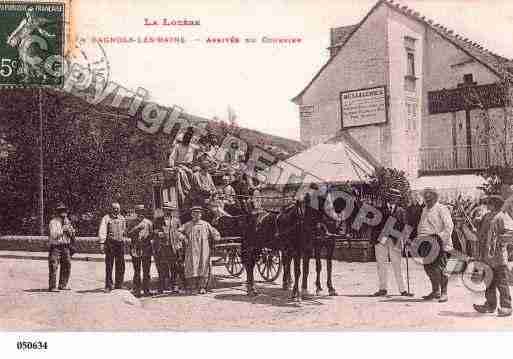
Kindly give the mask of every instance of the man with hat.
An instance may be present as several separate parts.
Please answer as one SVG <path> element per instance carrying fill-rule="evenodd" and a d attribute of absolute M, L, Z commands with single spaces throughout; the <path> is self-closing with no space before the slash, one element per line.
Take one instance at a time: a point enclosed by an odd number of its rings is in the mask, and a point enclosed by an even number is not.
<path fill-rule="evenodd" d="M 55 210 L 56 214 L 51 220 L 49 224 L 49 291 L 51 292 L 55 292 L 59 290 L 70 290 L 68 285 L 71 269 L 71 261 L 70 246 L 76 232 L 68 218 L 67 208 L 63 203 L 59 203 Z M 59 282 L 58 289 L 56 288 L 57 276 L 57 270 L 60 264 Z"/>
<path fill-rule="evenodd" d="M 423 196 L 425 205 L 422 211 L 421 217 L 417 229 L 417 237 L 415 241 L 421 251 L 423 244 L 426 251 L 419 253 L 423 258 L 425 271 L 431 282 L 432 290 L 428 295 L 423 296 L 423 300 L 437 300 L 440 302 L 448 302 L 447 292 L 448 282 L 448 276 L 445 272 L 448 258 L 448 252 L 453 249 L 452 240 L 452 234 L 454 226 L 450 212 L 448 208 L 438 202 L 438 192 L 433 188 L 429 187 L 424 189 Z"/>
<path fill-rule="evenodd" d="M 192 220 L 182 226 L 179 231 L 185 235 L 185 275 L 187 283 L 187 288 L 189 292 L 193 285 L 198 289 L 200 294 L 205 294 L 210 268 L 210 240 L 216 241 L 220 239 L 220 235 L 218 231 L 207 222 L 201 219 L 203 208 L 199 206 L 195 206 L 191 208 Z"/>
<path fill-rule="evenodd" d="M 144 205 L 136 205 L 135 210 L 137 217 L 135 221 L 135 225 L 128 231 L 128 235 L 131 239 L 131 244 L 130 253 L 132 258 L 132 262 L 134 270 L 133 285 L 134 294 L 137 296 L 141 296 L 141 265 L 143 278 L 142 283 L 142 288 L 144 295 L 148 296 L 151 295 L 150 288 L 150 275 L 152 251 L 152 246 L 153 224 L 150 220 L 146 218 L 146 210 Z"/>
<path fill-rule="evenodd" d="M 105 253 L 105 264 L 106 268 L 105 275 L 105 291 L 110 292 L 113 288 L 112 274 L 114 266 L 116 267 L 115 274 L 115 280 L 114 289 L 121 289 L 124 281 L 125 266 L 124 253 L 126 229 L 126 221 L 120 212 L 120 204 L 116 202 L 112 203 L 110 212 L 103 217 L 100 224 L 98 236 L 100 241 L 100 246 L 101 252 Z"/>
<path fill-rule="evenodd" d="M 156 234 L 154 241 L 154 254 L 159 276 L 159 293 L 162 293 L 168 287 L 173 290 L 173 293 L 179 293 L 177 281 L 177 275 L 182 281 L 184 287 L 185 283 L 183 268 L 183 245 L 184 237 L 178 230 L 181 225 L 177 209 L 169 206 L 163 206 L 164 215 L 155 219 L 154 227 Z"/>
<path fill-rule="evenodd" d="M 497 194 L 486 197 L 485 202 L 490 212 L 492 219 L 487 234 L 481 255 L 481 259 L 492 268 L 493 274 L 490 283 L 487 283 L 487 287 L 485 292 L 486 302 L 482 305 L 478 305 L 474 304 L 474 309 L 481 313 L 494 313 L 497 307 L 497 290 L 499 293 L 500 308 L 498 310 L 498 315 L 503 317 L 512 315 L 512 307 L 510 290 L 507 278 L 508 274 L 508 269 L 507 265 L 508 259 L 507 245 L 513 243 L 513 220 L 509 214 L 505 211 L 500 211 L 504 204 L 503 198 Z"/>
<path fill-rule="evenodd" d="M 194 205 L 198 205 L 203 206 L 206 204 L 207 200 L 211 198 L 217 191 L 216 187 L 210 174 L 208 171 L 211 162 L 205 160 L 201 162 L 199 171 L 194 173 L 193 176 Z"/>
<path fill-rule="evenodd" d="M 378 296 L 385 296 L 388 292 L 388 270 L 387 265 L 389 257 L 392 266 L 399 293 L 403 296 L 408 296 L 409 294 L 405 289 L 401 266 L 402 256 L 402 238 L 398 238 L 390 233 L 384 231 L 388 220 L 394 221 L 394 229 L 401 231 L 405 225 L 405 210 L 399 205 L 401 197 L 401 192 L 395 188 L 389 188 L 385 194 L 383 203 L 379 210 L 382 215 L 380 223 L 374 227 L 372 232 L 371 241 L 374 245 L 379 285 L 379 290 L 373 295 Z"/>

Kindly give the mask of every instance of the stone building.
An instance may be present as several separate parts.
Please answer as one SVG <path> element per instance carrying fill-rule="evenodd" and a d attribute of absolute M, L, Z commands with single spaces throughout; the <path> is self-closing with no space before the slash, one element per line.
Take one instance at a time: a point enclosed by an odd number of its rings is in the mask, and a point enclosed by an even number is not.
<path fill-rule="evenodd" d="M 509 73 L 511 64 L 509 60 L 492 52 L 421 15 L 413 10 L 390 1 L 380 0 L 358 24 L 330 29 L 330 58 L 306 86 L 293 100 L 299 107 L 301 141 L 310 146 L 326 141 L 339 131 L 346 131 L 354 138 L 383 165 L 405 170 L 411 180 L 424 176 L 473 174 L 478 170 L 504 161 L 493 133 L 503 134 L 507 107 L 499 85 Z M 509 134 L 505 141 L 509 142 Z"/>

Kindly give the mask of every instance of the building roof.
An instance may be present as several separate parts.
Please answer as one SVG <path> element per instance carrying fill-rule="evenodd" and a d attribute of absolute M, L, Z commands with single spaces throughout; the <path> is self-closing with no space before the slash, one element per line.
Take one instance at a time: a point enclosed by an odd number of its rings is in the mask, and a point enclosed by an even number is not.
<path fill-rule="evenodd" d="M 357 25 L 346 26 L 339 28 L 331 29 L 332 39 L 335 37 L 340 38 L 340 42 L 333 44 L 329 47 L 338 47 L 342 48 L 352 36 L 375 10 L 380 6 L 383 5 L 408 17 L 425 25 L 463 51 L 469 56 L 486 67 L 498 76 L 502 78 L 504 76 L 513 77 L 513 61 L 490 51 L 481 45 L 466 38 L 422 15 L 418 12 L 405 6 L 402 6 L 392 0 L 379 0 Z M 302 96 L 337 54 L 335 54 L 326 62 L 302 91 L 291 100 L 296 103 L 298 98 Z"/>
<path fill-rule="evenodd" d="M 318 144 L 283 161 L 271 167 L 268 177 L 268 183 L 279 185 L 306 183 L 316 182 L 321 183 L 326 182 L 331 183 L 354 182 L 361 182 L 366 180 L 380 164 L 347 133 L 342 130 L 338 135 L 324 143 Z"/>

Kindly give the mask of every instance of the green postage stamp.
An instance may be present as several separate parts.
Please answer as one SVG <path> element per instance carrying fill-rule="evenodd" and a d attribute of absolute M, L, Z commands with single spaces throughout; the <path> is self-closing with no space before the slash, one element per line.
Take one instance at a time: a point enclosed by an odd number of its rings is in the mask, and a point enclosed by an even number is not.
<path fill-rule="evenodd" d="M 61 69 L 56 67 L 61 66 L 64 53 L 64 41 L 65 7 L 63 3 L 15 2 L 0 2 L 0 86 L 5 85 L 60 85 L 62 81 Z"/>

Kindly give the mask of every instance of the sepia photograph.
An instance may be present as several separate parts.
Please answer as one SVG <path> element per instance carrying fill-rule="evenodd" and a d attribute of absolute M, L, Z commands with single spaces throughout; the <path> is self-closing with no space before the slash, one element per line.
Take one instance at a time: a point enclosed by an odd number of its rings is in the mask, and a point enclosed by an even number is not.
<path fill-rule="evenodd" d="M 513 238 L 513 49 L 510 34 L 513 21 L 513 2 L 466 0 L 322 0 L 208 1 L 62 0 L 0 1 L 0 309 L 0 331 L 6 334 L 26 333 L 6 341 L 14 352 L 51 352 L 43 334 L 66 332 L 151 333 L 240 333 L 301 332 L 294 342 L 309 338 L 307 332 L 341 333 L 360 332 L 502 332 L 512 330 Z"/>

